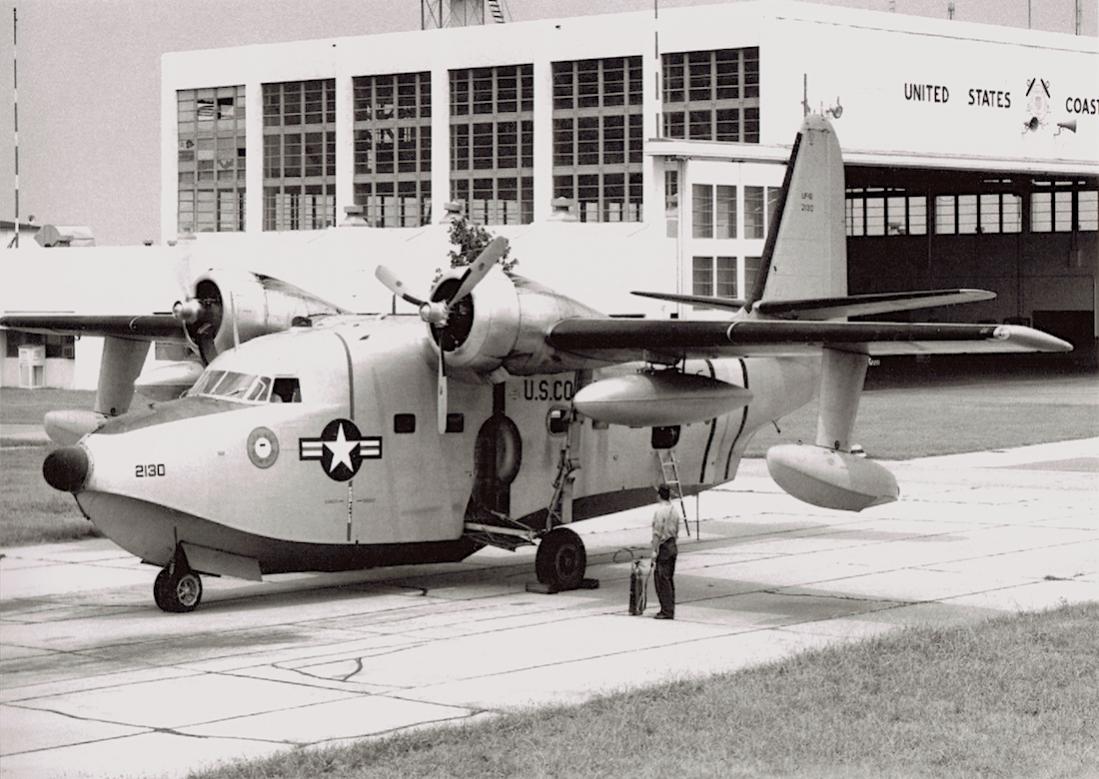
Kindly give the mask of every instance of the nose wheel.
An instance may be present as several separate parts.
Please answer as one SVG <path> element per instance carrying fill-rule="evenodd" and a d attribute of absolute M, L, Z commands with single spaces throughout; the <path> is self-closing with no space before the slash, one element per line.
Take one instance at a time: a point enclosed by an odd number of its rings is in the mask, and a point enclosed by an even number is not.
<path fill-rule="evenodd" d="M 161 610 L 171 613 L 184 613 L 193 611 L 200 603 L 203 589 L 200 576 L 176 560 L 160 571 L 155 580 L 153 590 L 154 601 Z"/>

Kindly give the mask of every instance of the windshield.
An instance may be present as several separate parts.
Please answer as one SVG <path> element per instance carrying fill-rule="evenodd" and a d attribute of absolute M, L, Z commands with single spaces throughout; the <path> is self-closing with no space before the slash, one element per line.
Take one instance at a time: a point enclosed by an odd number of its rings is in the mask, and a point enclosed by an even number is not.
<path fill-rule="evenodd" d="M 189 396 L 204 396 L 231 399 L 256 403 L 279 402 L 301 402 L 298 378 L 281 377 L 276 379 L 266 376 L 219 370 L 206 370 L 188 393 Z"/>

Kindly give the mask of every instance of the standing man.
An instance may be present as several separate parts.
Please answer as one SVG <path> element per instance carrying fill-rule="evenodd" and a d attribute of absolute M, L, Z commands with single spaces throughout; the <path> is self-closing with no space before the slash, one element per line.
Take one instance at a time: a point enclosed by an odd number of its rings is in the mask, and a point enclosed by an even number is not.
<path fill-rule="evenodd" d="M 677 555 L 677 538 L 682 517 L 678 509 L 670 501 L 670 491 L 667 485 L 661 485 L 658 489 L 659 503 L 654 513 L 652 523 L 652 556 L 654 571 L 655 588 L 660 602 L 660 611 L 655 615 L 656 619 L 674 620 L 675 602 L 674 574 Z"/>

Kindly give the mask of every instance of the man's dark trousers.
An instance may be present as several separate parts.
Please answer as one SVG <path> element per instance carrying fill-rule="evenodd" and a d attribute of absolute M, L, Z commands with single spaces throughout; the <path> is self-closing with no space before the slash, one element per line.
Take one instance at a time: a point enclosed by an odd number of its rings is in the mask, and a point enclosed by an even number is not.
<path fill-rule="evenodd" d="M 660 603 L 660 613 L 669 617 L 674 617 L 675 607 L 675 594 L 674 577 L 677 554 L 677 545 L 674 537 L 663 541 L 659 548 L 655 565 L 654 580 L 656 592 Z"/>

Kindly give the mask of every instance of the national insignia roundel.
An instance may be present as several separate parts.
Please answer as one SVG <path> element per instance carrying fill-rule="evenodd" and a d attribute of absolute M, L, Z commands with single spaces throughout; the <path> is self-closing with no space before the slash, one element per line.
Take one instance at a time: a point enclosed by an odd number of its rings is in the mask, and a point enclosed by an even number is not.
<path fill-rule="evenodd" d="M 299 459 L 303 461 L 314 460 L 320 461 L 324 473 L 330 478 L 336 481 L 346 481 L 355 476 L 365 459 L 382 459 L 382 438 L 377 436 L 363 436 L 352 421 L 345 419 L 336 419 L 327 423 L 319 438 L 299 438 Z"/>
<path fill-rule="evenodd" d="M 274 432 L 264 427 L 259 427 L 252 431 L 247 440 L 247 452 L 252 463 L 257 467 L 263 469 L 271 467 L 278 458 L 279 450 L 279 442 Z"/>

